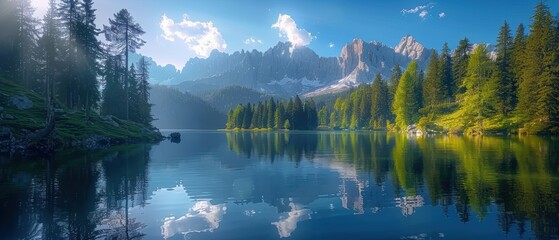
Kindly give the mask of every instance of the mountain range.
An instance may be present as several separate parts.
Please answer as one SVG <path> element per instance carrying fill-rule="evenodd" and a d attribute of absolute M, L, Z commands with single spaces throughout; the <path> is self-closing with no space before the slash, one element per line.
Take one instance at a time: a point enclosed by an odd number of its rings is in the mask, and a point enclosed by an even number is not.
<path fill-rule="evenodd" d="M 294 47 L 288 42 L 281 42 L 264 52 L 255 50 L 249 51 L 242 50 L 229 54 L 214 50 L 208 58 L 192 58 L 185 65 L 182 70 L 178 71 L 171 65 L 159 66 L 149 59 L 152 63 L 151 74 L 151 83 L 168 85 L 199 96 L 203 96 L 228 86 L 239 86 L 255 90 L 270 96 L 289 97 L 295 95 L 315 96 L 345 91 L 363 83 L 370 83 L 378 72 L 384 79 L 388 79 L 393 68 L 397 64 L 404 68 L 412 61 L 417 61 L 420 70 L 425 70 L 433 50 L 426 48 L 409 35 L 402 38 L 398 45 L 390 47 L 376 41 L 366 42 L 360 39 L 355 39 L 343 47 L 338 57 L 321 57 L 308 47 Z"/>

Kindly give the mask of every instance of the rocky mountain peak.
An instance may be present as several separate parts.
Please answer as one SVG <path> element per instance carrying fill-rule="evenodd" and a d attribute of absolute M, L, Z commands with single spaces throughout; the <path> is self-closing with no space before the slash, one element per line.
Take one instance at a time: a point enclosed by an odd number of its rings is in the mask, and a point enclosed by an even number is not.
<path fill-rule="evenodd" d="M 395 52 L 403 55 L 408 57 L 413 60 L 416 60 L 422 57 L 425 47 L 414 39 L 411 35 L 405 35 L 401 40 L 399 44 L 394 48 Z"/>

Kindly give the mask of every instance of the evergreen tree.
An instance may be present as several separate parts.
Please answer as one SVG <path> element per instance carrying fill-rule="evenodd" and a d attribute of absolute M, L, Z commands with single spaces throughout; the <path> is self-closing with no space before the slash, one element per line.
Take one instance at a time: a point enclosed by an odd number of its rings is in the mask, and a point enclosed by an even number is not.
<path fill-rule="evenodd" d="M 455 87 L 454 83 L 453 72 L 452 74 L 453 64 L 452 59 L 450 54 L 450 50 L 447 43 L 445 43 L 439 57 L 439 61 L 440 75 L 442 86 L 443 95 L 447 103 L 454 100 L 455 93 L 454 91 Z"/>
<path fill-rule="evenodd" d="M 304 122 L 306 123 L 303 129 L 308 130 L 316 129 L 318 126 L 318 114 L 316 106 L 315 101 L 311 99 L 309 100 L 305 100 L 304 107 L 305 117 Z"/>
<path fill-rule="evenodd" d="M 506 116 L 513 110 L 516 104 L 516 85 L 513 71 L 512 70 L 512 56 L 511 58 L 513 40 L 510 34 L 510 29 L 508 23 L 505 21 L 500 31 L 497 41 L 496 52 L 497 50 L 496 65 L 496 70 L 495 72 L 498 86 L 496 94 L 496 107 L 498 112 Z"/>
<path fill-rule="evenodd" d="M 60 85 L 60 93 L 62 96 L 66 106 L 71 109 L 77 110 L 79 105 L 80 89 L 81 91 L 83 86 L 80 82 L 79 70 L 81 67 L 79 61 L 82 53 L 78 43 L 79 26 L 82 20 L 81 11 L 78 0 L 61 0 L 59 6 L 58 11 L 60 19 L 65 28 L 64 29 L 64 35 L 63 59 L 63 76 Z"/>
<path fill-rule="evenodd" d="M 382 80 L 381 75 L 377 74 L 372 84 L 371 89 L 371 111 L 370 121 L 369 125 L 374 128 L 381 128 L 386 127 L 386 121 L 390 116 L 390 100 L 389 102 L 390 95 L 388 86 L 386 82 Z"/>
<path fill-rule="evenodd" d="M 400 64 L 395 64 L 395 65 L 392 70 L 391 76 L 388 84 L 389 90 L 389 101 L 391 104 L 394 100 L 394 96 L 395 96 L 399 81 L 402 75 L 402 71 L 399 65 Z M 393 121 L 395 117 L 394 116 L 390 116 L 389 120 Z M 392 113 L 393 109 L 391 109 Z"/>
<path fill-rule="evenodd" d="M 277 129 L 279 129 L 283 128 L 283 124 L 285 121 L 285 119 L 286 115 L 284 105 L 280 102 L 277 107 L 275 113 L 274 120 L 275 118 L 275 126 L 273 126 Z"/>
<path fill-rule="evenodd" d="M 461 119 L 467 127 L 476 127 L 478 131 L 483 131 L 483 127 L 482 123 L 484 118 L 490 116 L 492 109 L 491 105 L 495 87 L 492 83 L 493 64 L 487 55 L 487 51 L 485 45 L 479 45 L 474 51 L 470 58 L 465 79 L 461 87 L 465 89 L 464 93 L 459 95 L 461 112 Z"/>
<path fill-rule="evenodd" d="M 515 87 L 518 90 L 518 86 L 519 87 L 524 66 L 523 66 L 526 43 L 526 36 L 524 30 L 524 25 L 519 23 L 513 42 L 511 52 L 511 58 L 512 70 L 514 75 Z"/>
<path fill-rule="evenodd" d="M 37 67 L 39 71 L 39 76 L 44 80 L 44 90 L 47 108 L 54 108 L 56 93 L 57 73 L 59 72 L 58 68 L 60 60 L 60 52 L 59 50 L 62 43 L 60 41 L 61 33 L 59 29 L 60 27 L 56 14 L 56 6 L 54 0 L 49 0 L 49 7 L 43 21 L 43 34 L 39 39 L 36 53 L 37 55 Z"/>
<path fill-rule="evenodd" d="M 108 56 L 105 61 L 103 71 L 103 79 L 105 83 L 102 94 L 103 98 L 101 109 L 101 114 L 106 115 L 112 115 L 122 119 L 126 117 L 124 112 L 125 108 L 125 101 L 122 96 L 124 96 L 123 79 L 123 67 L 121 64 L 122 62 L 119 56 Z"/>
<path fill-rule="evenodd" d="M 396 117 L 395 122 L 397 127 L 402 130 L 407 128 L 407 126 L 418 120 L 419 115 L 418 114 L 419 106 L 416 100 L 416 93 L 413 91 L 416 90 L 416 81 L 419 81 L 419 77 L 417 71 L 417 64 L 414 60 L 408 66 L 406 70 L 403 74 L 399 82 L 393 104 L 393 113 Z"/>
<path fill-rule="evenodd" d="M 124 56 L 124 59 L 126 68 L 124 83 L 126 96 L 126 100 L 128 101 L 129 87 L 129 76 L 128 72 L 129 56 L 129 52 L 134 52 L 145 44 L 145 41 L 140 38 L 145 33 L 140 25 L 134 21 L 134 19 L 126 9 L 123 9 L 114 15 L 114 19 L 109 19 L 110 26 L 104 26 L 105 36 L 108 42 L 110 42 L 111 51 L 119 55 Z M 129 119 L 129 103 L 126 101 L 126 119 Z"/>
<path fill-rule="evenodd" d="M 436 51 L 433 51 L 428 65 L 427 70 L 425 81 L 423 87 L 423 102 L 426 107 L 431 107 L 442 102 L 444 98 L 443 91 L 443 86 L 441 76 L 441 72 L 439 62 L 439 57 Z"/>
<path fill-rule="evenodd" d="M 469 55 L 472 47 L 467 38 L 463 38 L 465 39 L 460 40 L 458 45 L 453 54 L 452 59 L 452 74 L 454 78 L 454 84 L 453 95 L 462 93 L 465 89 L 461 89 L 462 83 L 467 73 Z"/>
<path fill-rule="evenodd" d="M 11 67 L 12 72 L 12 76 L 25 86 L 30 87 L 36 87 L 37 82 L 32 82 L 36 63 L 33 57 L 33 52 L 36 47 L 38 35 L 38 29 L 35 27 L 38 25 L 38 21 L 33 16 L 34 10 L 29 0 L 19 0 L 15 2 L 15 28 L 16 26 L 15 38 L 12 47 L 14 61 Z"/>
<path fill-rule="evenodd" d="M 82 90 L 78 93 L 83 97 L 80 105 L 84 107 L 86 111 L 87 117 L 89 117 L 89 113 L 91 108 L 96 106 L 100 98 L 98 89 L 99 85 L 97 77 L 100 71 L 100 67 L 97 60 L 102 56 L 103 52 L 100 41 L 97 38 L 100 32 L 96 27 L 95 22 L 96 18 L 92 0 L 83 0 L 81 7 L 83 11 L 82 21 L 78 25 L 78 43 L 81 49 L 82 61 L 80 61 L 81 68 L 80 81 L 81 86 L 78 88 Z"/>
<path fill-rule="evenodd" d="M 526 122 L 531 122 L 535 121 L 540 122 L 550 127 L 555 127 L 559 125 L 559 104 L 557 96 L 559 96 L 558 55 L 558 35 L 555 21 L 552 16 L 547 6 L 543 3 L 539 3 L 536 7 L 534 15 L 532 17 L 533 22 L 530 28 L 530 34 L 527 39 L 524 57 L 524 61 L 518 95 L 519 101 L 517 109 L 518 116 Z"/>
<path fill-rule="evenodd" d="M 149 92 L 151 88 L 149 84 L 149 64 L 146 60 L 145 57 L 141 57 L 138 63 L 138 75 L 137 73 L 138 83 L 139 100 L 140 108 L 140 123 L 147 125 L 151 125 L 151 122 L 153 119 L 151 115 L 151 105 L 149 102 L 150 95 Z"/>

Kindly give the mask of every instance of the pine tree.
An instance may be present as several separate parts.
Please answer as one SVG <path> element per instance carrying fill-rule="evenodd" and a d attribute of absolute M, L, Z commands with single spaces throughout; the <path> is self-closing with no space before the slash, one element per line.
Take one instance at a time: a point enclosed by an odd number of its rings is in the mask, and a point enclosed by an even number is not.
<path fill-rule="evenodd" d="M 466 74 L 466 77 L 461 87 L 465 89 L 464 93 L 459 95 L 460 103 L 461 119 L 467 127 L 476 127 L 478 131 L 483 131 L 482 120 L 491 115 L 491 99 L 494 95 L 493 89 L 496 87 L 492 85 L 493 64 L 487 55 L 487 51 L 485 45 L 479 45 L 470 57 Z"/>
<path fill-rule="evenodd" d="M 389 95 L 389 91 L 388 86 L 385 81 L 383 81 L 380 74 L 377 74 L 372 84 L 371 89 L 371 111 L 370 121 L 369 125 L 374 128 L 380 128 L 385 127 L 386 121 L 390 114 Z"/>
<path fill-rule="evenodd" d="M 36 47 L 38 35 L 38 29 L 35 27 L 38 25 L 38 21 L 33 16 L 34 10 L 29 0 L 20 0 L 15 2 L 15 29 L 16 27 L 15 38 L 12 47 L 14 60 L 12 67 L 12 76 L 25 86 L 32 88 L 32 87 L 36 87 L 37 83 L 32 81 L 36 63 L 33 57 L 33 52 Z"/>
<path fill-rule="evenodd" d="M 103 79 L 105 83 L 102 94 L 103 100 L 101 108 L 101 115 L 112 115 L 122 119 L 126 117 L 124 113 L 125 107 L 125 101 L 122 96 L 124 96 L 123 79 L 123 67 L 121 64 L 122 62 L 119 56 L 108 56 L 105 60 L 103 70 Z"/>
<path fill-rule="evenodd" d="M 37 55 L 37 67 L 39 70 L 39 75 L 44 81 L 44 89 L 47 108 L 54 108 L 56 93 L 57 74 L 59 71 L 58 67 L 60 60 L 60 47 L 62 43 L 60 41 L 61 33 L 59 30 L 60 25 L 56 16 L 56 6 L 54 0 L 49 0 L 49 7 L 43 21 L 43 34 L 39 39 L 36 53 Z"/>
<path fill-rule="evenodd" d="M 453 95 L 462 93 L 466 89 L 461 89 L 462 83 L 467 73 L 468 64 L 469 56 L 472 47 L 467 38 L 463 38 L 465 39 L 460 40 L 458 45 L 453 54 L 452 59 L 453 66 L 452 67 L 452 75 L 454 78 L 454 84 Z"/>
<path fill-rule="evenodd" d="M 96 18 L 92 0 L 83 0 L 81 7 L 83 11 L 82 21 L 78 25 L 78 43 L 80 46 L 82 56 L 82 60 L 80 63 L 82 71 L 80 77 L 81 90 L 79 94 L 83 96 L 82 102 L 79 104 L 85 108 L 87 118 L 89 118 L 89 113 L 92 107 L 96 107 L 100 98 L 98 89 L 99 85 L 97 77 L 100 71 L 100 67 L 97 60 L 100 59 L 103 53 L 100 41 L 97 38 L 100 32 L 96 27 L 95 22 Z"/>
<path fill-rule="evenodd" d="M 512 70 L 514 74 L 515 88 L 518 91 L 518 87 L 519 87 L 524 67 L 524 58 L 526 43 L 526 37 L 523 24 L 519 24 L 513 42 L 511 52 L 511 58 Z"/>
<path fill-rule="evenodd" d="M 447 43 L 445 43 L 439 57 L 439 61 L 440 75 L 442 85 L 443 95 L 446 102 L 450 102 L 454 100 L 455 94 L 454 90 L 455 88 L 453 74 L 452 75 L 453 64 L 452 59 L 450 54 L 450 50 Z"/>
<path fill-rule="evenodd" d="M 406 70 L 400 79 L 394 100 L 392 110 L 393 108 L 393 114 L 397 117 L 395 122 L 397 127 L 402 130 L 407 128 L 407 126 L 418 120 L 418 112 L 419 108 L 414 90 L 416 90 L 416 81 L 419 81 L 417 70 L 417 64 L 414 60 L 408 66 Z"/>
<path fill-rule="evenodd" d="M 423 88 L 423 102 L 426 107 L 431 107 L 442 102 L 444 98 L 443 91 L 443 86 L 441 76 L 441 72 L 439 62 L 439 57 L 436 51 L 433 51 L 433 54 L 432 54 L 428 64 L 426 76 Z"/>
<path fill-rule="evenodd" d="M 552 16 L 547 6 L 543 3 L 539 3 L 536 7 L 534 15 L 532 17 L 533 22 L 530 28 L 530 34 L 527 38 L 521 80 L 519 86 L 517 113 L 519 118 L 527 122 L 537 121 L 547 125 L 549 127 L 555 127 L 559 125 L 559 113 L 557 96 L 559 96 L 559 78 L 557 68 L 559 64 L 557 55 L 558 49 L 558 35 L 555 21 Z"/>
<path fill-rule="evenodd" d="M 395 66 L 393 67 L 391 76 L 388 84 L 389 90 L 389 101 L 391 104 L 394 100 L 394 96 L 395 96 L 399 81 L 402 75 L 402 71 L 399 65 L 400 64 L 395 64 Z M 395 117 L 391 115 L 389 120 L 393 121 Z M 392 108 L 391 111 L 392 113 Z"/>
<path fill-rule="evenodd" d="M 79 25 L 82 20 L 81 11 L 78 0 L 61 0 L 58 10 L 59 16 L 61 21 L 64 26 L 64 39 L 65 44 L 63 48 L 63 65 L 64 67 L 62 80 L 60 84 L 60 94 L 63 95 L 63 101 L 68 108 L 77 110 L 79 106 L 80 91 L 83 86 L 80 82 L 79 70 L 80 68 L 79 57 L 82 53 L 78 43 Z"/>
<path fill-rule="evenodd" d="M 496 106 L 497 110 L 500 114 L 507 115 L 514 110 L 516 103 L 516 85 L 512 68 L 512 57 L 511 59 L 513 41 L 510 32 L 509 24 L 505 21 L 500 31 L 497 41 L 496 52 L 497 50 L 496 65 L 496 70 L 495 72 L 498 86 L 496 94 Z"/>
<path fill-rule="evenodd" d="M 153 119 L 151 115 L 151 105 L 149 101 L 150 97 L 150 93 L 149 92 L 151 88 L 149 84 L 149 64 L 146 60 L 145 57 L 141 57 L 138 63 L 138 75 L 137 73 L 138 81 L 138 87 L 140 106 L 140 123 L 147 125 L 151 125 L 151 122 Z"/>
<path fill-rule="evenodd" d="M 140 25 L 134 21 L 134 19 L 126 9 L 123 9 L 114 15 L 114 19 L 109 19 L 110 26 L 104 26 L 105 36 L 108 42 L 110 42 L 111 51 L 119 55 L 123 55 L 124 57 L 125 65 L 128 66 L 129 62 L 129 52 L 133 53 L 144 45 L 146 42 L 139 37 L 145 33 Z M 126 99 L 128 100 L 129 89 L 128 91 L 129 81 L 128 67 L 126 67 L 125 78 L 125 87 Z M 129 103 L 126 101 L 126 119 L 129 119 Z"/>

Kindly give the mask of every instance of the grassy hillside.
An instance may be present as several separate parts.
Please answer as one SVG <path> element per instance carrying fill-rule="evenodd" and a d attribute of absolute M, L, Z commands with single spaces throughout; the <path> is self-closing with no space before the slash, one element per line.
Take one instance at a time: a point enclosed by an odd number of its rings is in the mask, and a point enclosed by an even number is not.
<path fill-rule="evenodd" d="M 226 115 L 217 111 L 211 105 L 200 98 L 191 95 L 169 87 L 154 85 L 150 92 L 150 100 L 153 105 L 152 110 L 152 114 L 154 117 L 153 125 L 159 128 L 178 129 L 217 129 L 225 127 L 226 119 Z"/>
<path fill-rule="evenodd" d="M 113 145 L 128 142 L 152 141 L 161 139 L 160 134 L 154 129 L 132 122 L 121 120 L 113 117 L 112 120 L 108 119 L 104 119 L 96 113 L 91 113 L 89 120 L 87 122 L 84 111 L 78 111 L 74 112 L 63 109 L 57 109 L 55 116 L 55 128 L 50 136 L 50 140 L 53 140 L 58 148 L 71 147 L 85 147 L 84 142 L 89 140 L 91 145 L 91 141 L 100 140 L 105 141 L 105 145 Z M 39 94 L 4 79 L 0 78 L 0 105 L 3 108 L 0 112 L 0 125 L 4 131 L 9 131 L 17 141 L 25 138 L 31 134 L 45 127 L 47 114 L 44 100 Z M 29 99 L 33 105 L 29 108 L 25 109 L 18 109 L 12 102 L 12 98 L 18 96 Z"/>
<path fill-rule="evenodd" d="M 249 103 L 253 104 L 257 104 L 258 102 L 268 100 L 270 97 L 265 94 L 259 92 L 255 90 L 249 88 L 238 86 L 228 86 L 205 95 L 203 98 L 207 101 L 216 109 L 222 113 L 227 114 L 229 110 L 235 108 L 239 104 L 245 104 Z"/>

